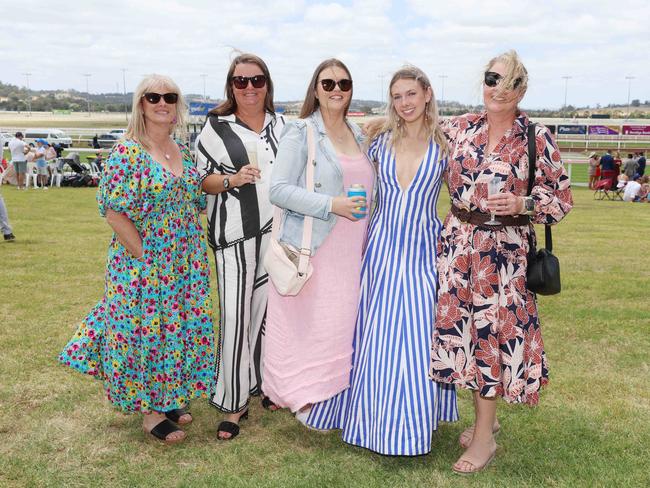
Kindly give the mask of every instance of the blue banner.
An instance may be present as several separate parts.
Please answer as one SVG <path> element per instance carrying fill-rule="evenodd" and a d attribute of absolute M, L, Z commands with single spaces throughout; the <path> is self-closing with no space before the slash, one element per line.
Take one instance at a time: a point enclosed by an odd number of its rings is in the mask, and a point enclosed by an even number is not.
<path fill-rule="evenodd" d="M 192 115 L 203 116 L 207 115 L 208 111 L 215 107 L 213 104 L 208 102 L 190 102 L 189 107 L 189 114 Z"/>
<path fill-rule="evenodd" d="M 583 125 L 558 125 L 558 134 L 584 135 L 587 133 L 587 126 Z"/>

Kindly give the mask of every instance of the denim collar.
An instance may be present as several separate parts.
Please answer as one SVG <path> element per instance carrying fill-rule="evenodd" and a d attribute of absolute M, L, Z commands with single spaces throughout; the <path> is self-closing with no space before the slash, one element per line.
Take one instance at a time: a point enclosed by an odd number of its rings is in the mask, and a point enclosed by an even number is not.
<path fill-rule="evenodd" d="M 326 131 L 324 123 L 320 109 L 318 109 L 310 115 L 309 118 L 312 122 L 322 138 L 326 135 Z M 358 125 L 353 123 L 350 123 L 346 117 L 345 121 L 355 137 L 356 141 L 361 147 L 365 141 L 365 137 Z"/>

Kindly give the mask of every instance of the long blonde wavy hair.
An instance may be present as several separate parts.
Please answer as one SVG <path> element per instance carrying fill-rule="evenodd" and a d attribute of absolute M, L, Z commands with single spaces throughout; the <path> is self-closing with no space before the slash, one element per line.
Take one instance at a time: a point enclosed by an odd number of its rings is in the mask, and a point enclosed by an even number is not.
<path fill-rule="evenodd" d="M 143 113 L 142 106 L 144 94 L 158 88 L 164 87 L 174 93 L 178 94 L 178 100 L 176 104 L 176 122 L 170 126 L 169 135 L 173 134 L 182 141 L 185 141 L 187 126 L 186 122 L 188 109 L 185 101 L 178 86 L 170 77 L 158 74 L 151 74 L 145 76 L 138 85 L 133 95 L 132 112 L 125 136 L 126 139 L 134 140 L 141 144 L 146 150 L 151 150 L 151 142 L 147 136 L 145 119 Z"/>
<path fill-rule="evenodd" d="M 404 79 L 417 81 L 424 90 L 431 89 L 431 99 L 427 104 L 424 115 L 424 122 L 426 130 L 433 141 L 439 145 L 442 153 L 446 154 L 448 150 L 447 141 L 442 130 L 439 125 L 438 108 L 432 86 L 426 74 L 420 69 L 411 65 L 406 65 L 394 73 L 389 84 L 388 91 L 387 117 L 383 125 L 381 125 L 368 135 L 370 141 L 380 134 L 391 131 L 391 145 L 396 146 L 404 135 L 405 131 L 404 123 L 397 113 L 392 100 L 391 91 L 394 84 L 399 80 Z"/>

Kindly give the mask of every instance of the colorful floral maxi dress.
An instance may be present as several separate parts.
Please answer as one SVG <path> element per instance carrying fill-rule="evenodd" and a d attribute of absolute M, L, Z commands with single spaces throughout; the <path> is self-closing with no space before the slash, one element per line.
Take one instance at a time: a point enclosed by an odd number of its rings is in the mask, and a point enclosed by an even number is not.
<path fill-rule="evenodd" d="M 101 179 L 97 197 L 101 216 L 109 209 L 124 214 L 134 223 L 142 238 L 144 254 L 138 260 L 129 253 L 114 234 L 108 249 L 104 296 L 81 324 L 76 333 L 59 356 L 61 362 L 83 373 L 95 376 L 103 381 L 110 401 L 121 410 L 128 412 L 167 411 L 184 406 L 193 397 L 206 397 L 212 383 L 214 364 L 214 338 L 209 282 L 209 270 L 199 211 L 205 204 L 205 198 L 201 196 L 198 175 L 186 146 L 180 144 L 183 161 L 183 174 L 178 177 L 158 163 L 136 142 L 127 141 L 114 146 Z"/>
<path fill-rule="evenodd" d="M 538 404 L 540 387 L 548 382 L 548 371 L 534 294 L 526 288 L 527 253 L 532 226 L 511 226 L 498 230 L 487 230 L 461 221 L 450 213 L 446 217 L 439 245 L 438 273 L 440 281 L 432 355 L 431 375 L 434 380 L 476 390 L 484 397 L 502 396 L 507 402 Z M 487 113 L 458 116 L 448 121 L 445 130 L 451 144 L 451 156 L 448 169 L 447 182 L 452 202 L 458 208 L 487 212 L 488 181 L 495 175 L 503 180 L 503 191 L 526 196 L 528 179 L 528 157 L 526 132 L 529 121 L 525 114 L 519 115 L 491 154 L 484 154 L 488 139 Z M 561 161 L 559 151 L 549 130 L 544 126 L 536 125 L 537 166 L 532 196 L 535 202 L 534 223 L 555 224 L 572 208 L 570 183 Z"/>

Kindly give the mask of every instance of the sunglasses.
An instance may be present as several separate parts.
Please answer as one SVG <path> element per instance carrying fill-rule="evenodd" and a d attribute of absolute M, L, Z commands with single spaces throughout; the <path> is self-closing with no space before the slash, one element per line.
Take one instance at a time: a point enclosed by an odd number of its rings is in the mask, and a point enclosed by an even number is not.
<path fill-rule="evenodd" d="M 486 86 L 490 87 L 494 87 L 498 85 L 503 77 L 503 76 L 498 73 L 494 72 L 488 72 L 490 71 L 484 73 L 484 82 Z M 522 81 L 522 78 L 517 78 L 514 81 L 513 89 L 517 89 L 519 87 Z"/>
<path fill-rule="evenodd" d="M 341 91 L 346 92 L 351 90 L 352 86 L 352 80 L 348 79 L 342 79 L 337 81 L 332 79 L 321 79 L 320 83 L 324 91 L 329 92 L 333 91 L 336 85 L 338 85 Z"/>
<path fill-rule="evenodd" d="M 176 104 L 178 100 L 178 93 L 169 93 L 161 94 L 153 92 L 144 93 L 143 97 L 150 103 L 155 105 L 160 102 L 161 98 L 164 99 L 165 103 L 170 104 Z"/>
<path fill-rule="evenodd" d="M 265 75 L 256 75 L 251 77 L 239 76 L 235 76 L 231 77 L 231 81 L 236 89 L 244 89 L 248 87 L 249 81 L 254 88 L 261 88 L 265 86 L 267 82 L 267 79 Z"/>

